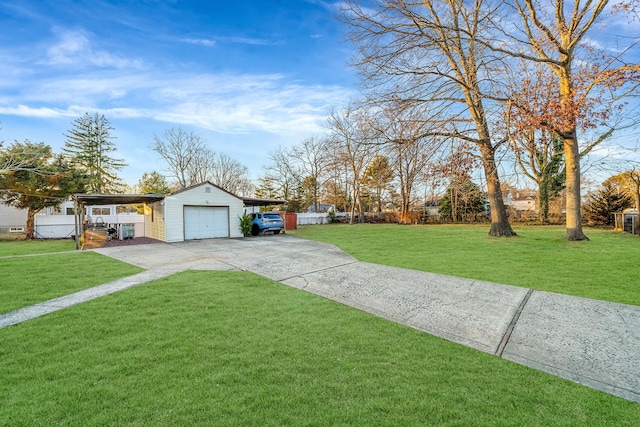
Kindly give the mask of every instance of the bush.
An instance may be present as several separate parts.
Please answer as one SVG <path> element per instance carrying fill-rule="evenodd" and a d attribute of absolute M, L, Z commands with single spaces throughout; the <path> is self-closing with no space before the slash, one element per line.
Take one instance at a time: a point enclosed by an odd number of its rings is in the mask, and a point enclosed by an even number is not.
<path fill-rule="evenodd" d="M 239 228 L 245 238 L 251 235 L 252 229 L 252 218 L 250 214 L 244 214 L 246 215 L 240 217 L 240 224 Z"/>

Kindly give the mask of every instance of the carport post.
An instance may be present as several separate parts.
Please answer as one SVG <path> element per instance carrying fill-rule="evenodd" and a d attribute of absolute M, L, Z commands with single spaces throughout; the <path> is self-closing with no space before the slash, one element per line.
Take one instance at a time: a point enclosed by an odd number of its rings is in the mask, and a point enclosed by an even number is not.
<path fill-rule="evenodd" d="M 74 196 L 74 218 L 75 234 L 74 239 L 75 237 L 76 250 L 80 250 L 79 235 L 79 226 L 80 222 L 78 205 L 78 201 L 76 196 Z"/>

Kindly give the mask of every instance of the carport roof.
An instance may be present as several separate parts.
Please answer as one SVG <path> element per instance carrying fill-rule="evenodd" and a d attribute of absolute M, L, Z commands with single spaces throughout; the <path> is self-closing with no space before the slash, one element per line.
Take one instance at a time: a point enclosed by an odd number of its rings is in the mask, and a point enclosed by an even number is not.
<path fill-rule="evenodd" d="M 142 203 L 151 203 L 163 200 L 170 195 L 164 194 L 157 194 L 148 193 L 144 194 L 75 194 L 74 197 L 79 203 L 86 205 L 120 205 Z M 274 199 L 253 198 L 249 197 L 239 197 L 246 206 L 261 206 L 286 204 L 286 200 Z"/>
<path fill-rule="evenodd" d="M 79 203 L 93 205 L 109 205 L 114 204 L 118 205 L 142 203 L 151 203 L 162 200 L 168 195 L 162 194 L 157 194 L 148 193 L 144 194 L 75 194 L 74 197 Z"/>
<path fill-rule="evenodd" d="M 249 197 L 240 197 L 243 201 L 245 206 L 261 206 L 274 205 L 278 205 L 287 204 L 286 200 L 272 199 L 253 198 Z"/>

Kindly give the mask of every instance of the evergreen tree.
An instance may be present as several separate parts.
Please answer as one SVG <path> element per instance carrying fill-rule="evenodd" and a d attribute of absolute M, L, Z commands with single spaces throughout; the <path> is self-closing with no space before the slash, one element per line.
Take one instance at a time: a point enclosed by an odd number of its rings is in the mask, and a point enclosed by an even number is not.
<path fill-rule="evenodd" d="M 146 193 L 167 194 L 172 192 L 172 188 L 167 181 L 165 176 L 156 171 L 150 172 L 145 172 L 139 180 L 137 185 L 139 193 Z"/>
<path fill-rule="evenodd" d="M 390 184 L 393 178 L 393 173 L 387 157 L 380 155 L 376 155 L 365 171 L 363 179 L 364 191 L 369 193 L 374 198 L 373 203 L 375 205 L 377 212 L 383 212 L 383 202 L 382 198 L 385 191 L 389 190 Z"/>
<path fill-rule="evenodd" d="M 439 212 L 442 217 L 456 222 L 468 222 L 470 218 L 485 211 L 485 199 L 478 185 L 474 183 L 468 175 L 464 175 L 453 180 L 446 192 L 446 196 L 442 200 L 439 208 Z"/>
<path fill-rule="evenodd" d="M 64 154 L 70 156 L 79 169 L 83 170 L 87 177 L 87 193 L 116 193 L 121 191 L 122 184 L 116 172 L 128 165 L 121 159 L 112 158 L 109 154 L 117 150 L 116 146 L 112 141 L 111 131 L 114 131 L 109 121 L 102 115 L 97 113 L 91 114 L 86 114 L 73 121 L 73 128 L 65 135 L 67 139 L 63 150 Z"/>
<path fill-rule="evenodd" d="M 602 186 L 597 190 L 590 194 L 587 202 L 584 206 L 584 214 L 586 222 L 592 225 L 605 225 L 614 226 L 614 221 L 613 213 L 621 212 L 625 209 L 631 207 L 633 203 L 632 199 L 613 177 L 603 182 Z"/>
<path fill-rule="evenodd" d="M 35 215 L 45 207 L 58 206 L 72 194 L 85 191 L 84 184 L 84 173 L 76 169 L 62 156 L 53 154 L 51 148 L 43 143 L 33 143 L 27 140 L 23 143 L 16 142 L 6 150 L 0 151 L 0 158 L 11 157 L 20 161 L 25 166 L 19 170 L 4 174 L 0 174 L 0 201 L 5 204 L 20 209 L 27 209 L 26 240 L 35 238 L 34 221 Z"/>

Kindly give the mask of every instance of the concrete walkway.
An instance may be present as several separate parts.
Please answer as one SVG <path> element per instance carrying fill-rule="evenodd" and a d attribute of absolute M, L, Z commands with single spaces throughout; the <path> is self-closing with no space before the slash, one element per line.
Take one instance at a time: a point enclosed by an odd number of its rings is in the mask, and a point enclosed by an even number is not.
<path fill-rule="evenodd" d="M 478 281 L 360 262 L 333 246 L 284 235 L 243 239 L 220 239 L 97 249 L 99 253 L 145 268 L 146 272 L 0 316 L 0 328 L 186 269 L 233 270 L 250 271 L 290 286 L 298 288 L 488 353 L 492 354 L 640 403 L 640 307 L 606 302 Z"/>

